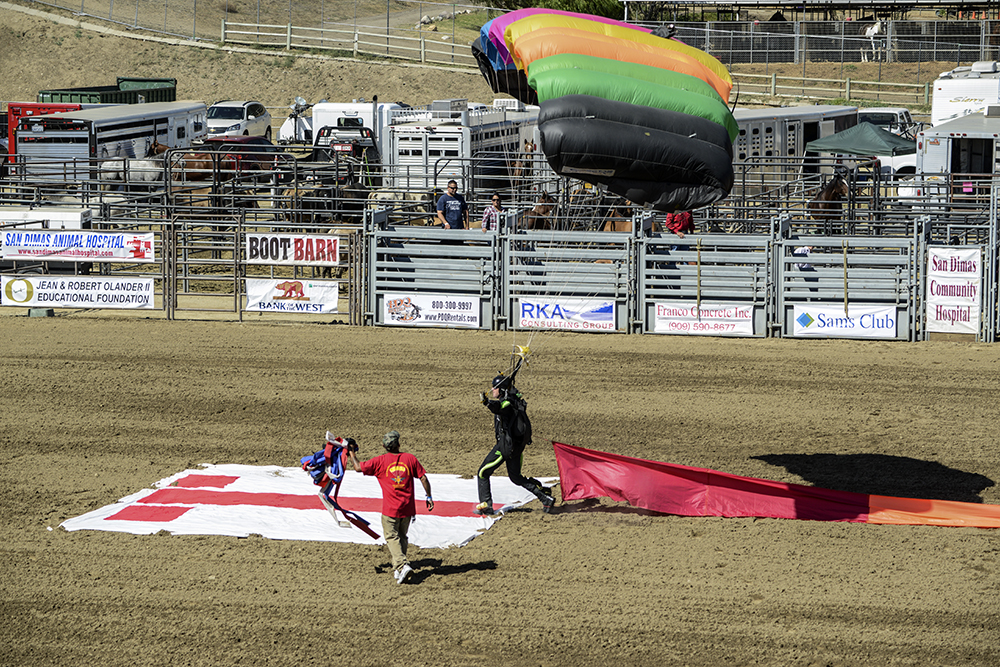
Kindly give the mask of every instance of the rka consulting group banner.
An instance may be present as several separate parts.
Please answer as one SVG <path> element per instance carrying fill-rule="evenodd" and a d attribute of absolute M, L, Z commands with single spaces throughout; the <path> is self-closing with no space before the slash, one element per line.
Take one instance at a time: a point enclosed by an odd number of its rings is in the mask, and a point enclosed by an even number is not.
<path fill-rule="evenodd" d="M 978 334 L 980 323 L 980 307 L 982 287 L 982 256 L 980 248 L 942 247 L 928 247 L 926 301 L 926 326 L 928 332 Z"/>

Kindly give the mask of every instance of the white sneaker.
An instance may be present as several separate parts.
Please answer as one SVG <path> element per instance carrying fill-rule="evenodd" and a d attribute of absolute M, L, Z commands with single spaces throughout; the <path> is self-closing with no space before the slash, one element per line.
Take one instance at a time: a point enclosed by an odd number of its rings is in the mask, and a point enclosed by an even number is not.
<path fill-rule="evenodd" d="M 398 575 L 396 577 L 398 584 L 402 584 L 409 578 L 413 571 L 412 567 L 408 564 L 404 564 L 404 566 L 398 571 Z"/>
<path fill-rule="evenodd" d="M 397 582 L 398 583 L 400 571 L 398 570 L 394 570 L 393 572 L 393 576 L 394 578 Z"/>

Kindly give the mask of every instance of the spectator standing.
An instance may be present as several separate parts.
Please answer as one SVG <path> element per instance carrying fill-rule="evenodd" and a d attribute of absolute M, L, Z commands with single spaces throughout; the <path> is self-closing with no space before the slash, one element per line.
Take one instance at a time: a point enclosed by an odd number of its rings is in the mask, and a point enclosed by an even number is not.
<path fill-rule="evenodd" d="M 368 476 L 376 477 L 382 490 L 383 498 L 381 522 L 386 543 L 392 557 L 394 577 L 399 585 L 404 583 L 414 571 L 407 558 L 408 540 L 408 529 L 416 511 L 414 488 L 414 479 L 419 479 L 424 488 L 427 511 L 432 511 L 434 506 L 429 480 L 423 467 L 414 455 L 406 452 L 400 452 L 400 433 L 394 430 L 383 436 L 383 445 L 387 452 L 364 462 L 359 463 L 353 450 L 348 450 L 349 460 L 354 470 Z"/>
<path fill-rule="evenodd" d="M 501 216 L 503 215 L 504 211 L 499 193 L 495 192 L 491 197 L 491 203 L 484 211 L 482 217 L 482 230 L 484 233 L 489 232 L 495 232 L 499 229 Z"/>
<path fill-rule="evenodd" d="M 456 180 L 450 180 L 447 185 L 447 192 L 437 200 L 437 216 L 444 229 L 467 229 L 469 215 L 467 202 L 463 196 L 457 192 L 458 186 Z"/>

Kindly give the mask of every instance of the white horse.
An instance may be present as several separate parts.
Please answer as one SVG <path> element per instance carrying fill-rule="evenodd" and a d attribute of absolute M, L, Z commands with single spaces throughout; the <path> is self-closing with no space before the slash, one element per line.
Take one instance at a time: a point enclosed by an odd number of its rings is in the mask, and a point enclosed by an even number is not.
<path fill-rule="evenodd" d="M 881 35 L 884 35 L 883 23 L 880 18 L 875 24 L 865 25 L 860 28 L 859 34 L 869 39 L 871 45 L 872 59 L 873 62 L 881 59 L 880 49 L 876 44 L 876 38 Z M 866 47 L 860 47 L 862 62 L 868 62 L 867 51 Z"/>
<path fill-rule="evenodd" d="M 135 184 L 150 189 L 163 182 L 164 162 L 160 145 L 154 141 L 147 151 L 144 159 L 119 157 L 102 162 L 99 167 L 99 176 L 102 181 L 109 181 L 124 184 Z M 109 185 L 109 188 L 117 186 Z"/>

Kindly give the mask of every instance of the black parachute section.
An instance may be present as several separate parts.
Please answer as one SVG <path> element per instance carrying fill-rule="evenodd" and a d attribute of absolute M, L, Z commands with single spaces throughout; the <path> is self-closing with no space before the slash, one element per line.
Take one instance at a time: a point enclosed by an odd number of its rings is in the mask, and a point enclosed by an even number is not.
<path fill-rule="evenodd" d="M 556 173 L 606 185 L 610 191 L 636 203 L 647 204 L 660 211 L 691 210 L 714 203 L 728 194 L 733 185 L 732 144 L 727 130 L 719 124 L 697 116 L 583 95 L 569 95 L 542 102 L 538 123 L 541 147 L 550 165 Z"/>

